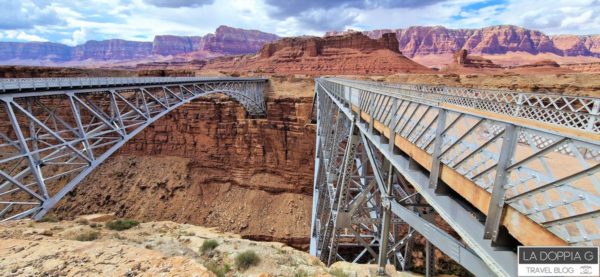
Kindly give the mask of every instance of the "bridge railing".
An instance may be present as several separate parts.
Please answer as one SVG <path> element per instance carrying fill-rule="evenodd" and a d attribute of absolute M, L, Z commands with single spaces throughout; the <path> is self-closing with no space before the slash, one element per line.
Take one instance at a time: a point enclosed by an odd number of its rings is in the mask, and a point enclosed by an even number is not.
<path fill-rule="evenodd" d="M 502 217 L 509 210 L 513 210 L 539 224 L 568 244 L 577 245 L 600 244 L 600 138 L 596 119 L 599 99 L 586 97 L 570 97 L 560 98 L 570 104 L 558 105 L 559 100 L 548 106 L 544 99 L 552 99 L 539 94 L 464 90 L 372 83 L 341 79 L 320 79 L 316 81 L 361 116 L 365 116 L 381 126 L 382 130 L 390 130 L 390 141 L 400 140 L 405 147 L 413 151 L 426 153 L 433 162 L 420 165 L 439 175 L 436 162 L 442 163 L 438 166 L 459 174 L 463 178 L 488 193 L 489 201 L 484 204 L 474 198 L 470 200 L 479 209 L 487 213 L 486 237 L 496 240 L 500 224 L 510 224 L 509 219 Z M 508 226 L 510 231 L 518 233 L 519 224 Z M 447 176 L 441 176 L 443 182 L 453 183 Z M 455 183 L 455 190 L 468 185 Z M 519 103 L 519 99 L 539 99 Z M 526 116 L 529 121 L 519 121 Z"/>
<path fill-rule="evenodd" d="M 355 80 L 335 79 L 335 81 L 355 87 L 382 92 L 393 93 L 402 92 L 403 96 L 413 96 L 423 100 L 428 100 L 436 102 L 443 102 L 506 115 L 552 124 L 595 133 L 600 133 L 600 99 L 592 97 L 576 96 L 547 93 L 531 93 L 502 90 L 497 90 L 410 84 L 398 84 Z"/>
<path fill-rule="evenodd" d="M 225 79 L 217 77 L 92 77 L 88 78 L 12 78 L 0 79 L 0 92 L 31 90 L 45 90 L 50 89 L 73 88 L 95 87 L 102 86 L 138 85 L 159 84 L 174 84 L 195 82 L 204 81 L 215 81 L 217 80 L 232 81 L 240 80 L 238 81 L 250 80 L 247 78 L 227 78 Z"/>

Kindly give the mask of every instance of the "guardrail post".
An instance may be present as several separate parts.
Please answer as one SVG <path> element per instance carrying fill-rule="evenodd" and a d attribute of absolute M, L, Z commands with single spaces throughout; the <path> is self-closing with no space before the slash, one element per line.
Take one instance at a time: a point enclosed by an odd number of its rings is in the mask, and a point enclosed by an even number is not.
<path fill-rule="evenodd" d="M 518 135 L 519 128 L 512 124 L 506 124 L 504 135 L 499 158 L 496 168 L 496 172 L 485 225 L 484 234 L 484 239 L 492 239 L 493 244 L 498 244 L 499 242 L 500 222 L 503 214 L 506 185 L 508 177 L 507 174 L 508 173 L 507 168 L 509 167 L 515 151 Z"/>
<path fill-rule="evenodd" d="M 516 102 L 517 106 L 513 114 L 514 117 L 519 117 L 520 112 L 522 108 L 524 101 L 523 97 L 525 96 L 523 94 L 519 94 Z"/>
<path fill-rule="evenodd" d="M 598 123 L 598 118 L 600 114 L 600 99 L 596 99 L 595 101 L 594 99 L 594 103 L 590 113 L 590 117 L 588 123 L 587 127 L 586 125 L 586 130 L 592 132 L 594 131 L 594 128 L 597 121 Z"/>

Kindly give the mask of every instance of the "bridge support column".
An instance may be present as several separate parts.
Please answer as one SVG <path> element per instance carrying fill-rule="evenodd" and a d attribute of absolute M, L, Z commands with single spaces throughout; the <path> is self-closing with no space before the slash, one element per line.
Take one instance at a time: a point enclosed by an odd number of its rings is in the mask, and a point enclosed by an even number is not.
<path fill-rule="evenodd" d="M 382 222 L 378 260 L 378 275 L 386 275 L 385 270 L 385 266 L 387 263 L 388 258 L 387 257 L 388 245 L 390 228 L 391 214 L 391 204 L 392 196 L 391 192 L 392 190 L 393 172 L 393 168 L 391 164 L 387 163 L 389 167 L 388 172 L 387 184 L 386 191 L 380 193 L 385 194 L 382 199 L 383 214 L 382 218 Z"/>

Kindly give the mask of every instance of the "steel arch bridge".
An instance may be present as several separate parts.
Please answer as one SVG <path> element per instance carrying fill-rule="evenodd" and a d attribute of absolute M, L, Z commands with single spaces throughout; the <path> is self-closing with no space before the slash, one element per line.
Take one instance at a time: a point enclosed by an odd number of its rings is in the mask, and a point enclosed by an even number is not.
<path fill-rule="evenodd" d="M 418 85 L 389 84 L 333 78 L 318 78 L 315 83 L 317 130 L 310 253 L 317 256 L 328 265 L 338 261 L 378 263 L 381 274 L 386 263 L 391 263 L 401 270 L 407 268 L 415 234 L 419 232 L 426 240 L 426 275 L 433 275 L 433 245 L 476 276 L 517 276 L 516 250 L 517 245 L 600 245 L 600 98 Z M 460 241 L 434 224 L 433 210 L 460 236 Z"/>
<path fill-rule="evenodd" d="M 32 216 L 39 220 L 63 197 L 76 186 L 79 182 L 125 143 L 146 127 L 171 111 L 197 98 L 216 93 L 226 94 L 241 104 L 251 116 L 266 116 L 266 108 L 263 95 L 268 80 L 263 78 L 67 78 L 45 79 L 0 79 L 0 221 Z"/>

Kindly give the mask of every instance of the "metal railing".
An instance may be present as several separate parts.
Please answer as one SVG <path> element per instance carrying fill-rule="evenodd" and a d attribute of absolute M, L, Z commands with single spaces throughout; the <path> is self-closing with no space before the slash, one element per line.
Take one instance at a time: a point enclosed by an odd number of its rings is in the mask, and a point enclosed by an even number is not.
<path fill-rule="evenodd" d="M 93 77 L 89 78 L 14 78 L 0 79 L 0 91 L 5 92 L 9 91 L 38 90 L 43 90 L 69 88 L 83 88 L 105 86 L 127 86 L 144 85 L 167 84 L 179 84 L 206 81 L 238 81 L 261 80 L 267 80 L 263 78 L 259 78 L 207 77 Z"/>
<path fill-rule="evenodd" d="M 347 155 L 354 152 L 355 142 L 352 131 L 345 131 L 339 139 L 340 130 L 359 129 L 362 144 L 378 151 L 377 157 L 384 157 L 383 161 L 370 161 L 376 166 L 371 170 L 386 172 L 386 162 L 394 166 L 413 187 L 450 225 L 496 275 L 515 275 L 517 270 L 511 263 L 515 256 L 493 248 L 492 244 L 506 243 L 506 236 L 499 227 L 504 226 L 513 237 L 527 245 L 600 245 L 600 138 L 597 127 L 598 98 L 566 96 L 411 85 L 388 84 L 332 78 L 318 78 L 316 82 L 318 117 L 317 164 L 346 161 L 344 166 L 353 166 Z M 311 246 L 314 253 L 336 258 L 336 236 L 355 226 L 340 226 L 335 223 L 340 213 L 349 209 L 338 205 L 335 211 L 336 198 L 345 184 L 339 169 L 321 166 L 315 179 L 315 194 L 320 197 L 315 203 Z M 412 219 L 400 209 L 404 197 L 394 196 L 391 201 L 393 213 L 409 223 L 429 240 L 434 242 L 444 236 L 434 232 L 431 226 L 425 228 L 420 221 Z M 467 207 L 448 196 L 437 192 L 447 186 L 457 192 L 474 207 Z M 379 196 L 369 196 L 385 204 L 385 189 L 379 188 Z M 370 193 L 371 187 L 365 185 L 351 188 L 361 193 Z M 448 255 L 453 256 L 457 250 L 442 248 L 448 245 L 436 245 Z M 484 225 L 472 216 L 479 211 L 486 219 Z M 345 118 L 344 129 L 339 129 L 339 118 Z M 451 241 L 441 242 L 437 243 L 461 246 Z M 461 261 L 456 260 L 468 268 L 471 263 Z M 540 234 L 535 236 L 530 236 L 533 229 Z M 483 270 L 474 265 L 470 270 Z M 377 214 L 377 219 L 387 222 Z"/>
<path fill-rule="evenodd" d="M 592 97 L 574 96 L 549 93 L 532 93 L 511 91 L 428 85 L 383 83 L 379 82 L 342 79 L 330 79 L 356 88 L 389 93 L 402 93 L 403 97 L 409 95 L 419 99 L 437 102 L 443 102 L 511 116 L 524 118 L 590 132 L 600 134 L 600 99 Z"/>

